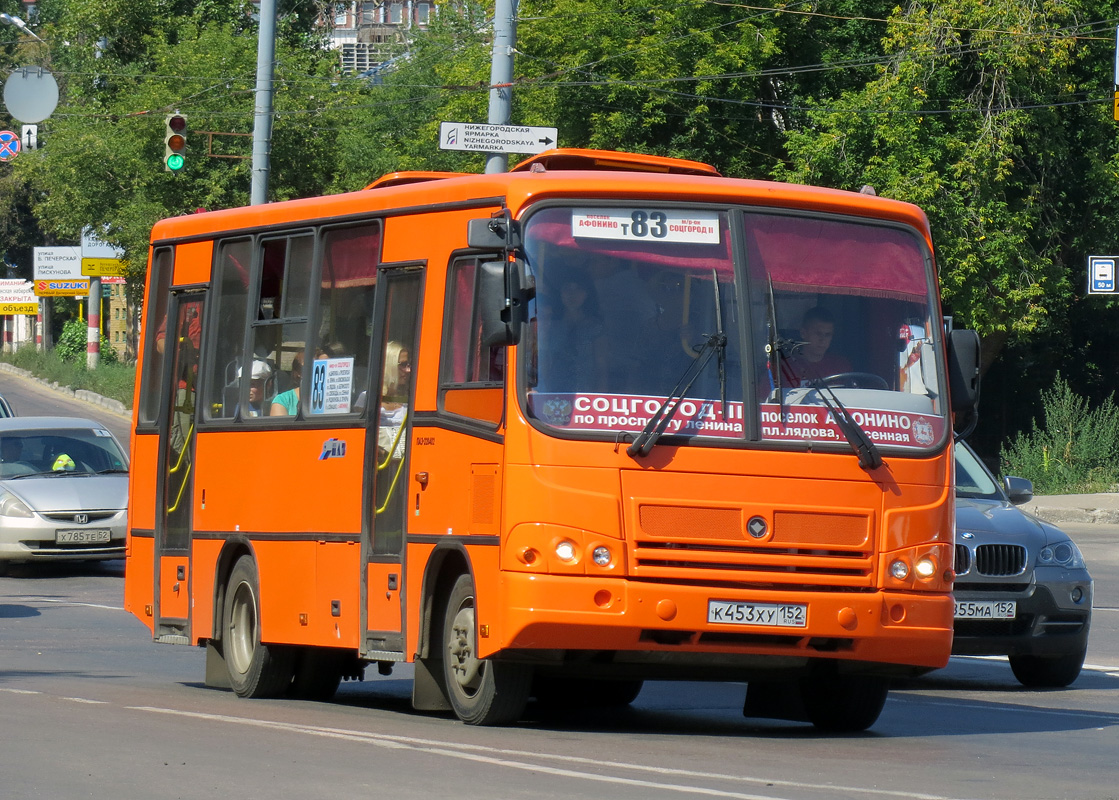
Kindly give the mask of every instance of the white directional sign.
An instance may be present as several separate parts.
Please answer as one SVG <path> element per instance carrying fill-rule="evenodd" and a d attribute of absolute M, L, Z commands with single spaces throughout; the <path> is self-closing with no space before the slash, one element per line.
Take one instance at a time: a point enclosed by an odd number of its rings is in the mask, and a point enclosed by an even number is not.
<path fill-rule="evenodd" d="M 1089 256 L 1088 271 L 1088 294 L 1115 294 L 1119 292 L 1116 281 L 1116 265 L 1119 260 L 1119 256 Z"/>
<path fill-rule="evenodd" d="M 453 122 L 441 122 L 440 127 L 440 149 L 478 152 L 505 153 L 538 154 L 556 146 L 558 131 L 555 127 L 542 127 Z"/>

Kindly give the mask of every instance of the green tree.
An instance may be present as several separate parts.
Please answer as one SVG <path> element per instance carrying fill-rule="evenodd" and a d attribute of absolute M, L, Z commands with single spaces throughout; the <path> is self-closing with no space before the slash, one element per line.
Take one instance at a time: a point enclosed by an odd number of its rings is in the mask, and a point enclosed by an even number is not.
<path fill-rule="evenodd" d="M 52 61 L 60 80 L 62 100 L 56 113 L 40 126 L 43 147 L 16 163 L 16 174 L 32 188 L 33 211 L 44 229 L 61 240 L 75 241 L 85 225 L 105 226 L 107 241 L 122 246 L 134 289 L 145 271 L 150 227 L 162 217 L 249 203 L 251 138 L 202 133 L 248 134 L 252 133 L 257 39 L 249 3 L 190 2 L 183 0 L 137 3 L 125 0 L 42 0 L 40 33 L 53 42 Z M 335 59 L 310 32 L 307 11 L 316 7 L 303 3 L 303 14 L 285 15 L 278 39 L 271 167 L 270 200 L 317 194 L 326 188 L 334 168 L 329 138 L 318 134 L 319 125 L 330 116 Z M 163 171 L 165 115 L 176 110 L 189 117 L 187 165 L 180 175 Z"/>
<path fill-rule="evenodd" d="M 984 364 L 989 367 L 1010 337 L 1033 337 L 1060 318 L 1072 298 L 1086 243 L 1104 241 L 1115 224 L 1102 216 L 1090 194 L 1072 189 L 1114 159 L 1114 136 L 1106 105 L 1084 102 L 1100 89 L 1099 66 L 1107 63 L 1111 46 L 1089 35 L 1094 28 L 1078 22 L 1087 10 L 1075 4 L 1027 3 L 1010 0 L 980 3 L 952 0 L 946 3 L 905 5 L 892 16 L 883 41 L 884 62 L 873 80 L 838 95 L 813 99 L 802 121 L 788 132 L 788 162 L 774 173 L 780 178 L 853 189 L 870 183 L 880 194 L 920 204 L 929 215 L 937 241 L 943 298 L 959 323 L 978 329 L 984 337 Z M 1105 179 L 1107 197 L 1117 185 L 1113 177 Z"/>

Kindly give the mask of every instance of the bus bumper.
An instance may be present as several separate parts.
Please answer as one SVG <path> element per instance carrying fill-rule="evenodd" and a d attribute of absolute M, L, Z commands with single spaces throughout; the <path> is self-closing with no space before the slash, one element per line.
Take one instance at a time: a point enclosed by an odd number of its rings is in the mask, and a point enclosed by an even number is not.
<path fill-rule="evenodd" d="M 621 651 L 650 653 L 732 654 L 797 659 L 822 658 L 932 669 L 946 666 L 951 651 L 954 606 L 950 595 L 876 591 L 861 593 L 846 591 L 781 592 L 752 589 L 657 584 L 621 579 L 607 579 L 506 572 L 502 582 L 500 638 L 479 641 L 482 656 L 515 650 L 523 657 L 534 651 Z M 803 626 L 789 626 L 799 621 L 799 611 L 789 615 L 785 625 L 749 624 L 715 620 L 725 616 L 712 610 L 738 606 L 771 609 L 805 605 Z M 766 659 L 749 659 L 763 667 Z"/>

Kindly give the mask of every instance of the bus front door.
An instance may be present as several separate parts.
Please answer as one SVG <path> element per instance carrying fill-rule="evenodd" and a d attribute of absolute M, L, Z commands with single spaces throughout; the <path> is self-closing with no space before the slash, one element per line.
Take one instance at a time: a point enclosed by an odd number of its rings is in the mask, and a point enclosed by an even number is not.
<path fill-rule="evenodd" d="M 155 633 L 157 641 L 190 644 L 191 525 L 192 521 L 194 440 L 197 390 L 196 384 L 199 346 L 205 299 L 204 291 L 172 293 L 168 319 L 173 335 L 165 337 L 165 348 L 169 348 L 170 368 L 164 377 L 164 406 L 160 419 L 160 449 L 155 538 Z"/>
<path fill-rule="evenodd" d="M 415 268 L 382 269 L 378 281 L 378 297 L 375 315 L 379 356 L 368 393 L 377 400 L 370 409 L 366 451 L 368 460 L 365 472 L 365 516 L 362 549 L 362 602 L 363 658 L 382 661 L 405 660 L 402 604 L 404 595 L 403 556 L 407 524 L 408 462 L 413 398 L 412 379 L 418 333 L 417 329 L 422 287 L 422 271 Z"/>

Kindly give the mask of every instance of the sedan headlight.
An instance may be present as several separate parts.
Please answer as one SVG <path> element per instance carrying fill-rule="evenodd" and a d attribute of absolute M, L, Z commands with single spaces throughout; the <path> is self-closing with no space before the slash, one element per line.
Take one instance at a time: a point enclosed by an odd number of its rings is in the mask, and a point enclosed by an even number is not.
<path fill-rule="evenodd" d="M 1077 546 L 1070 539 L 1045 546 L 1038 554 L 1037 566 L 1056 566 L 1068 569 L 1085 568 L 1085 563 L 1083 557 Z"/>
<path fill-rule="evenodd" d="M 17 497 L 9 492 L 0 489 L 0 515 L 11 517 L 30 518 L 34 515 L 25 503 Z"/>

